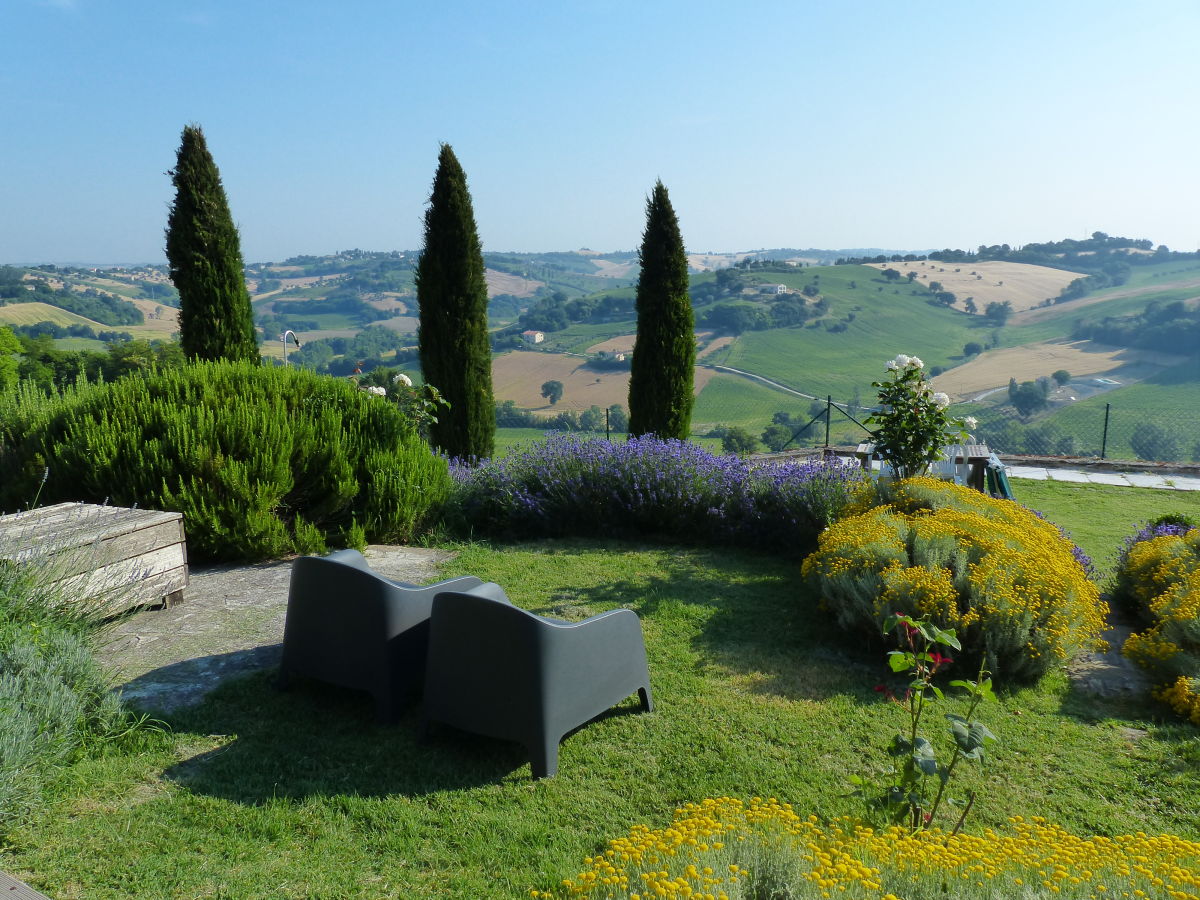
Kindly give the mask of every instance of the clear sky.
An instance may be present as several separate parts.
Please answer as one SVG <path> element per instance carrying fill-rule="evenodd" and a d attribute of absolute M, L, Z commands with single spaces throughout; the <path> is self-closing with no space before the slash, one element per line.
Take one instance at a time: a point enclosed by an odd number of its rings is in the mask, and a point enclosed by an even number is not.
<path fill-rule="evenodd" d="M 704 252 L 782 247 L 919 249 L 1052 240 L 1103 231 L 1189 250 L 1200 248 L 1200 7 L 1198 0 L 1008 0 L 1002 3 L 775 0 L 738 4 L 672 0 L 487 0 L 0 0 L 0 112 L 0 263 L 161 263 L 172 168 L 182 126 L 199 123 L 222 174 L 248 263 L 348 249 L 417 249 L 440 141 L 451 143 L 467 173 L 486 250 L 629 250 L 640 242 L 646 196 L 658 177 L 668 186 L 689 251 Z"/>

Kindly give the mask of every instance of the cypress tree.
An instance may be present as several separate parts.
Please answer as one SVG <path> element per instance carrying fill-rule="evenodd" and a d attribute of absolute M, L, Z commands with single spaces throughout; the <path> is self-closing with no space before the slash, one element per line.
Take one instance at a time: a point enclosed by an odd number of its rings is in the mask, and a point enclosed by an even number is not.
<path fill-rule="evenodd" d="M 695 359 L 694 318 L 688 290 L 687 259 L 677 219 L 664 184 L 659 180 L 647 202 L 647 221 L 639 254 L 640 272 L 636 293 L 637 333 L 631 364 L 629 395 L 629 431 L 631 435 L 654 434 L 663 438 L 686 439 L 689 433 L 693 399 L 693 370 Z"/>
<path fill-rule="evenodd" d="M 166 228 L 166 250 L 171 278 L 180 295 L 179 325 L 182 348 L 189 360 L 244 360 L 256 362 L 260 359 L 250 298 L 245 282 L 239 236 L 231 216 L 221 179 L 200 127 L 193 125 L 184 127 L 175 169 L 168 173 L 177 191 Z"/>
<path fill-rule="evenodd" d="M 425 219 L 425 245 L 415 273 L 419 311 L 419 351 L 425 382 L 437 388 L 450 405 L 438 414 L 438 421 L 430 427 L 430 439 L 434 445 L 451 457 L 490 457 L 494 449 L 495 417 L 491 373 L 491 351 L 487 323 L 487 292 L 484 263 L 465 174 L 449 144 L 442 144 Z"/>

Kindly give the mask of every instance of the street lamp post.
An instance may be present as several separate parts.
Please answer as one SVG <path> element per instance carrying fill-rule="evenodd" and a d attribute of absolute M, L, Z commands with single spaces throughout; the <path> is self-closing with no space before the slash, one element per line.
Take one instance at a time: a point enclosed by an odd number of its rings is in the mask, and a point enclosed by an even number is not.
<path fill-rule="evenodd" d="M 280 337 L 283 347 L 283 365 L 285 368 L 288 364 L 287 359 L 287 339 L 290 334 L 297 349 L 300 349 L 301 343 L 295 333 L 290 330 L 285 330 Z"/>

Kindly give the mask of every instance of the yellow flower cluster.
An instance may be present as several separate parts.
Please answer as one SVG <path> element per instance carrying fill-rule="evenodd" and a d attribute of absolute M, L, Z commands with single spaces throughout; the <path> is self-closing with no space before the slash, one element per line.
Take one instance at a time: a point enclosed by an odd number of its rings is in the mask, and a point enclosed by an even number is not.
<path fill-rule="evenodd" d="M 1156 598 L 1167 592 L 1175 585 L 1187 579 L 1188 574 L 1196 570 L 1200 553 L 1200 528 L 1185 535 L 1165 535 L 1136 543 L 1129 550 L 1125 558 L 1121 577 L 1127 580 L 1132 600 L 1142 609 L 1151 608 Z"/>
<path fill-rule="evenodd" d="M 1040 676 L 1053 662 L 1065 660 L 1082 647 L 1099 646 L 1108 608 L 1074 556 L 1070 542 L 1053 526 L 1011 501 L 995 500 L 979 492 L 934 479 L 918 478 L 899 483 L 891 490 L 891 503 L 840 520 L 821 533 L 817 550 L 805 560 L 801 572 L 820 589 L 823 601 L 843 626 L 877 631 L 889 614 L 899 612 L 927 619 L 956 632 L 966 652 L 986 656 L 1000 678 L 1021 679 Z"/>
<path fill-rule="evenodd" d="M 1093 898 L 1146 897 L 1194 900 L 1200 897 L 1200 843 L 1169 835 L 1137 835 L 1079 838 L 1039 817 L 1011 819 L 1009 834 L 987 830 L 981 835 L 950 834 L 934 829 L 913 833 L 896 826 L 879 832 L 844 818 L 823 825 L 815 816 L 799 817 L 788 803 L 754 798 L 748 803 L 725 797 L 688 805 L 676 811 L 672 825 L 659 831 L 636 825 L 627 837 L 612 840 L 604 854 L 586 861 L 588 868 L 557 891 L 530 891 L 534 898 L 585 896 L 642 900 L 661 897 L 724 900 L 757 895 L 760 876 L 777 879 L 780 872 L 792 873 L 786 896 L 836 897 L 851 900 L 904 900 L 908 897 L 966 893 L 952 886 L 990 888 L 989 896 L 1018 896 L 1030 892 Z"/>
<path fill-rule="evenodd" d="M 1193 679 L 1200 675 L 1200 529 L 1194 529 L 1184 535 L 1167 535 L 1135 543 L 1126 554 L 1118 579 L 1149 624 L 1147 628 L 1130 636 L 1123 647 L 1123 654 L 1148 671 L 1160 683 L 1154 694 L 1182 716 L 1200 725 L 1200 701 L 1192 687 Z"/>
<path fill-rule="evenodd" d="M 1180 676 L 1173 684 L 1159 688 L 1154 692 L 1154 696 L 1168 705 L 1179 715 L 1194 724 L 1200 726 L 1200 680 L 1190 678 L 1186 676 Z"/>

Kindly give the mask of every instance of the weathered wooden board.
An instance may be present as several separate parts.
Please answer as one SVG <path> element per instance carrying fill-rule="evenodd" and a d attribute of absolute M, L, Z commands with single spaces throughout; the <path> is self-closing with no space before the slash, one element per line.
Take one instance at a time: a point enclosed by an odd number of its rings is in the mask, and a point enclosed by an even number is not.
<path fill-rule="evenodd" d="M 0 871 L 0 900 L 7 898 L 14 898 L 14 900 L 51 900 L 47 896 L 35 890 L 24 883 Z"/>
<path fill-rule="evenodd" d="M 44 567 L 52 583 L 66 598 L 101 597 L 112 600 L 115 610 L 178 600 L 188 581 L 186 546 L 181 513 L 65 503 L 0 517 L 0 557 L 23 563 L 34 562 Z"/>

